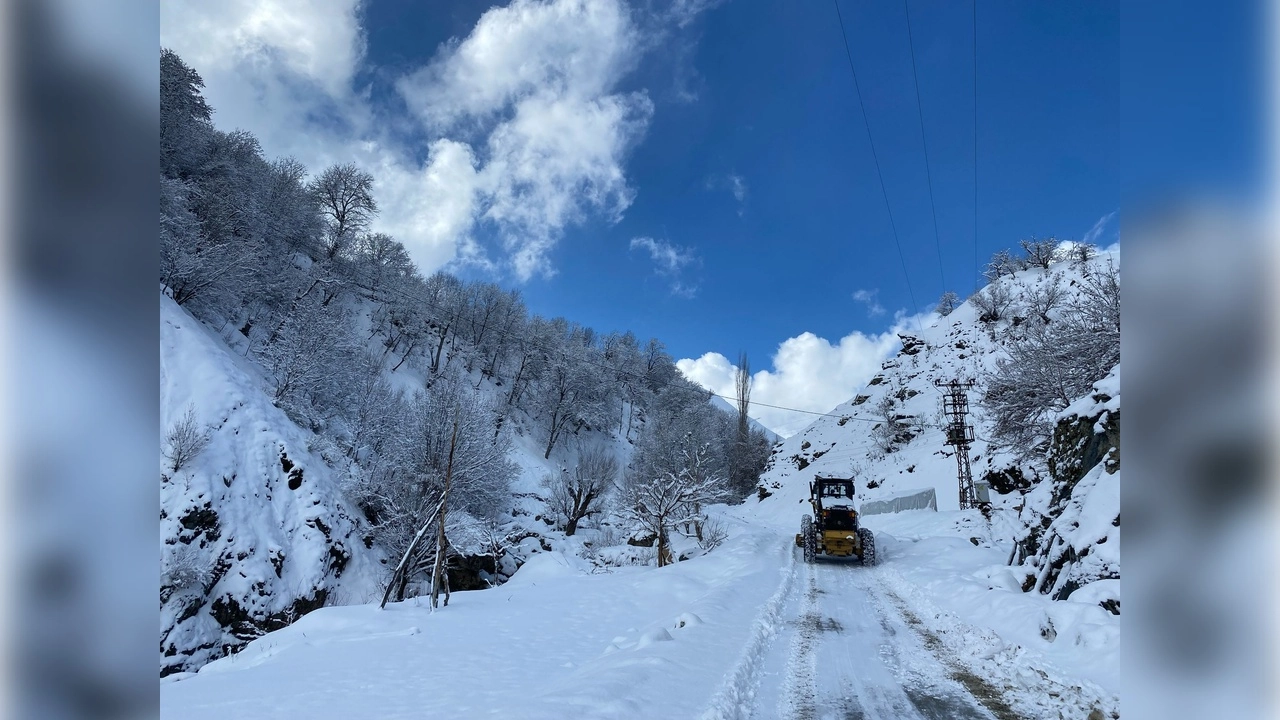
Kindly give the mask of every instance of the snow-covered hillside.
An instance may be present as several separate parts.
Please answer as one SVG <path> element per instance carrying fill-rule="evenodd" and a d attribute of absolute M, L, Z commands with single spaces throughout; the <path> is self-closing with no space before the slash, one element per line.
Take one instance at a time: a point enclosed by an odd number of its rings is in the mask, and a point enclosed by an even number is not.
<path fill-rule="evenodd" d="M 352 468 L 327 439 L 299 426 L 272 400 L 271 383 L 260 364 L 243 356 L 244 336 L 226 327 L 221 335 L 161 293 L 161 427 L 171 429 L 191 413 L 197 434 L 207 433 L 208 445 L 175 472 L 164 438 L 161 457 L 162 567 L 161 675 L 194 671 L 265 633 L 284 627 L 318 607 L 369 602 L 379 596 L 388 579 L 387 554 L 351 494 Z M 647 424 L 642 412 L 634 412 L 629 433 L 618 427 L 578 428 L 547 457 L 544 424 L 519 408 L 508 409 L 505 422 L 511 447 L 506 459 L 515 469 L 501 511 L 504 521 L 485 526 L 457 513 L 461 525 L 450 526 L 450 544 L 461 556 L 449 572 L 454 589 L 472 589 L 505 580 L 531 556 L 554 550 L 589 556 L 602 567 L 651 561 L 652 549 L 626 545 L 628 529 L 602 526 L 594 515 L 584 519 L 577 536 L 569 539 L 548 504 L 544 479 L 572 471 L 578 449 L 600 444 L 625 468 L 634 453 L 633 441 Z M 382 374 L 403 398 L 425 390 L 434 378 L 418 363 L 406 363 L 393 372 L 385 366 Z M 502 408 L 509 387 L 499 379 L 486 378 L 477 370 L 464 376 L 482 402 Z M 358 300 L 350 305 L 364 327 L 377 307 Z M 465 354 L 469 346 L 446 347 L 442 363 Z M 737 413 L 712 397 L 709 413 Z M 501 557 L 494 563 L 492 541 L 502 544 Z"/>
<path fill-rule="evenodd" d="M 974 380 L 979 384 L 969 391 L 970 421 L 976 428 L 976 440 L 971 447 L 974 480 L 981 481 L 989 474 L 1025 464 L 1011 454 L 992 448 L 989 420 L 980 403 L 985 380 L 996 368 L 996 361 L 1007 354 L 1006 338 L 1009 330 L 1027 321 L 1033 297 L 1051 282 L 1060 287 L 1059 307 L 1077 292 L 1084 272 L 1098 272 L 1110 264 L 1119 265 L 1119 251 L 1102 253 L 1087 262 L 1064 260 L 1047 269 L 1024 269 L 993 284 L 1009 292 L 1010 306 L 1005 316 L 993 322 L 981 322 L 982 311 L 971 298 L 946 316 L 920 326 L 915 334 L 902 336 L 902 348 L 857 395 L 774 448 L 771 466 L 761 482 L 779 498 L 765 501 L 787 518 L 791 505 L 807 493 L 807 481 L 816 475 L 856 478 L 860 500 L 880 499 L 911 490 L 931 488 L 936 491 L 939 511 L 959 509 L 956 461 L 952 449 L 944 444 L 942 403 L 943 391 L 935 382 Z"/>
<path fill-rule="evenodd" d="M 1054 451 L 1045 462 L 990 454 L 985 439 L 975 447 L 975 469 L 1042 466 L 1028 493 L 996 494 L 990 520 L 977 510 L 956 510 L 955 460 L 941 444 L 933 379 L 985 376 L 1001 352 L 1001 331 L 1014 325 L 1017 312 L 999 323 L 983 323 L 968 304 L 904 341 L 903 351 L 853 400 L 781 445 L 763 479 L 769 497 L 707 511 L 728 531 L 723 544 L 708 551 L 688 539 L 678 539 L 674 566 L 653 568 L 651 548 L 618 546 L 614 527 L 593 523 L 567 538 L 542 517 L 536 476 L 550 469 L 531 435 L 517 437 L 515 455 L 522 468 L 515 511 L 520 527 L 542 531 L 511 548 L 524 564 L 498 589 L 455 593 L 450 606 L 433 612 L 425 601 L 319 609 L 295 625 L 261 637 L 239 653 L 161 686 L 164 717 L 337 718 L 360 713 L 396 718 L 483 713 L 522 717 L 957 717 L 1118 718 L 1119 658 L 1118 578 L 1119 527 L 1107 520 L 1118 507 L 1118 458 L 1105 443 L 1107 430 L 1118 431 L 1118 370 L 1057 416 Z M 879 566 L 833 561 L 805 565 L 793 541 L 813 474 L 846 475 L 857 465 L 859 497 L 875 500 L 919 488 L 934 488 L 940 508 L 863 517 L 877 537 Z M 878 420 L 867 411 L 890 395 L 901 425 L 892 436 L 873 437 Z M 1049 281 L 1044 271 L 1025 271 L 1005 281 L 1017 297 Z M 1015 508 L 1020 504 L 1051 516 L 1035 543 L 1026 543 L 1028 523 Z M 1041 560 L 1040 571 L 1008 561 L 1018 547 Z M 1084 265 L 1055 265 L 1067 287 Z M 978 434 L 987 437 L 984 417 L 977 415 Z M 1048 590 L 1024 592 L 1028 580 Z"/>
<path fill-rule="evenodd" d="M 209 444 L 176 471 L 170 458 L 161 457 L 161 673 L 165 674 L 193 669 L 265 632 L 285 626 L 299 616 L 325 604 L 368 601 L 376 590 L 378 553 L 366 546 L 356 510 L 343 498 L 332 470 L 309 448 L 315 437 L 295 425 L 272 403 L 256 365 L 235 355 L 218 336 L 163 294 L 160 298 L 160 368 L 161 428 L 172 428 L 190 411 Z"/>
<path fill-rule="evenodd" d="M 1118 250 L 1085 261 L 1067 260 L 1000 278 L 993 284 L 1010 295 L 1008 311 L 996 322 L 984 322 L 972 299 L 903 339 L 903 347 L 856 396 L 776 447 L 762 484 L 772 494 L 755 505 L 754 516 L 782 531 L 797 532 L 813 476 L 855 477 L 858 497 L 863 502 L 890 498 L 919 490 L 934 489 L 939 511 L 867 516 L 864 521 L 878 532 L 886 571 L 899 585 L 971 626 L 995 630 L 1004 641 L 1037 654 L 1078 676 L 1113 687 L 1119 659 L 1119 368 L 1056 417 L 1053 452 L 1029 458 L 993 447 L 991 420 L 979 401 L 999 358 L 1007 356 L 1009 332 L 1025 322 L 1049 284 L 1062 291 L 1056 307 L 1066 306 L 1080 291 L 1085 275 L 1119 266 Z M 954 449 L 943 443 L 942 393 L 935 381 L 976 380 L 969 398 L 977 439 L 970 450 L 975 481 L 993 480 L 990 518 L 974 510 L 960 512 Z M 897 427 L 887 433 L 890 416 Z"/>

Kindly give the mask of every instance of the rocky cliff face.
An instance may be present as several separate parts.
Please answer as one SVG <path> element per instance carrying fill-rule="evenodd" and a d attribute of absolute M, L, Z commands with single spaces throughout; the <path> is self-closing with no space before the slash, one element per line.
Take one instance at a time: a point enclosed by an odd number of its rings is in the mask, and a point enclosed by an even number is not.
<path fill-rule="evenodd" d="M 269 399 L 253 365 L 242 360 L 197 320 L 166 297 L 161 297 L 161 414 L 163 434 L 190 413 L 208 442 L 200 452 L 175 469 L 163 436 L 160 474 L 162 575 L 161 580 L 161 675 L 190 671 L 329 602 L 362 598 L 376 589 L 370 570 L 377 560 L 362 535 L 360 518 L 342 497 L 332 470 L 311 447 L 314 438 L 291 422 Z"/>
<path fill-rule="evenodd" d="M 1028 570 L 1023 588 L 1050 595 L 1055 599 L 1094 602 L 1119 615 L 1120 441 L 1120 372 L 1117 366 L 1107 378 L 1095 384 L 1093 391 L 1066 409 L 1058 418 L 1047 460 L 1049 478 L 1027 493 L 1020 515 L 1023 529 L 1012 562 Z"/>

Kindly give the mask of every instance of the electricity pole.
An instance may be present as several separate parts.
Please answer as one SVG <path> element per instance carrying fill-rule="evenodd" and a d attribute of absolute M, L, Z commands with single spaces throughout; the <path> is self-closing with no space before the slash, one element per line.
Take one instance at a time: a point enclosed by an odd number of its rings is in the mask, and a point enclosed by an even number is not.
<path fill-rule="evenodd" d="M 949 421 L 944 428 L 946 435 L 945 444 L 954 446 L 957 464 L 959 491 L 959 505 L 962 510 L 977 507 L 977 501 L 970 463 L 969 446 L 974 440 L 974 427 L 967 423 L 968 403 L 966 390 L 975 386 L 974 380 L 963 381 L 957 380 L 945 381 L 937 380 L 935 385 L 946 390 L 943 400 L 943 410 Z"/>

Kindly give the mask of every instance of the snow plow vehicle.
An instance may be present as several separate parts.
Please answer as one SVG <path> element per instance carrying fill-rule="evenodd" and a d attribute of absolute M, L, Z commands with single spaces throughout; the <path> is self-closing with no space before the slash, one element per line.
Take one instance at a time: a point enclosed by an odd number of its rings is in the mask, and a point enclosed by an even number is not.
<path fill-rule="evenodd" d="M 869 529 L 859 526 L 858 513 L 854 508 L 854 481 L 850 479 L 815 477 L 810 484 L 810 501 L 814 513 L 804 515 L 801 524 L 801 532 L 796 535 L 796 545 L 803 548 L 805 562 L 812 563 L 821 555 L 840 557 L 856 556 L 867 566 L 876 565 L 876 553 L 874 535 Z"/>

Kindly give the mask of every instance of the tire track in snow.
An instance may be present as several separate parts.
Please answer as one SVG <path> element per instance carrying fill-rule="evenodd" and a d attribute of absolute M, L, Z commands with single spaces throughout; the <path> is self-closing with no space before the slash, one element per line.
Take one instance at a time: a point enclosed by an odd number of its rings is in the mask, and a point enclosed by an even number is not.
<path fill-rule="evenodd" d="M 796 553 L 792 550 L 787 553 L 781 572 L 782 578 L 778 589 L 767 602 L 753 624 L 751 634 L 738 661 L 725 678 L 712 700 L 710 706 L 701 716 L 701 720 L 748 720 L 754 708 L 756 692 L 760 683 L 761 667 L 783 622 L 783 609 L 793 589 L 797 572 Z"/>
<path fill-rule="evenodd" d="M 811 720 L 817 717 L 817 656 L 815 651 L 822 628 L 822 617 L 819 612 L 818 597 L 821 592 L 817 586 L 814 565 L 805 562 L 806 589 L 804 595 L 803 606 L 791 644 L 783 688 L 779 701 L 778 713 L 779 717 Z"/>

